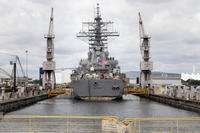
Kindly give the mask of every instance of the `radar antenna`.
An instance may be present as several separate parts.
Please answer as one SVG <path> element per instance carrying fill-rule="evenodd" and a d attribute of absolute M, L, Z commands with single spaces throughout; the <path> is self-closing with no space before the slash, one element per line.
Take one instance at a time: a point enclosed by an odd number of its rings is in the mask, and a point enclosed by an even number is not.
<path fill-rule="evenodd" d="M 87 43 L 89 39 L 89 43 L 90 47 L 89 48 L 94 50 L 95 51 L 99 51 L 99 50 L 103 51 L 108 47 L 105 47 L 105 44 L 107 44 L 108 38 L 118 37 L 119 35 L 120 34 L 116 31 L 114 31 L 112 26 L 113 22 L 110 21 L 106 22 L 102 21 L 100 10 L 99 3 L 97 3 L 96 11 L 96 15 L 93 22 L 83 22 L 82 25 L 82 31 L 80 31 L 77 35 L 77 37 L 84 41 L 87 40 Z"/>

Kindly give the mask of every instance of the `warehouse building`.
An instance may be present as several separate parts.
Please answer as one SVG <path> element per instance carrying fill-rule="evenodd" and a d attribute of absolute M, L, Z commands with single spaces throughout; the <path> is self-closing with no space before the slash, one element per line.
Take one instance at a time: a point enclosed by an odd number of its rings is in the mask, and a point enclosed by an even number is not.
<path fill-rule="evenodd" d="M 162 85 L 181 85 L 181 74 L 175 73 L 158 72 L 157 72 L 152 72 L 152 82 L 155 86 L 155 84 Z M 137 77 L 140 77 L 140 72 L 138 71 L 128 71 L 130 72 L 126 72 L 126 75 L 129 80 L 130 83 L 136 84 Z"/>

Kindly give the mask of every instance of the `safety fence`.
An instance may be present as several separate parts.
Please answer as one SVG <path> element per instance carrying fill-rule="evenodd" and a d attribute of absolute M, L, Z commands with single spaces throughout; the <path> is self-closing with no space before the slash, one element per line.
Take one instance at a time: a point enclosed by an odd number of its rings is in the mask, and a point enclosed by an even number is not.
<path fill-rule="evenodd" d="M 141 86 L 133 84 L 127 84 L 125 88 L 124 89 L 124 95 L 132 94 L 141 95 L 139 94 L 145 95 L 149 95 L 151 93 L 152 89 L 148 88 L 142 88 Z"/>
<path fill-rule="evenodd" d="M 52 133 L 56 132 L 61 133 L 200 133 L 200 117 L 188 118 L 128 118 L 124 120 L 120 120 L 118 117 L 110 116 L 22 116 L 24 115 L 18 116 L 7 115 L 1 117 L 0 122 L 0 132 L 7 132 L 12 133 L 16 132 L 25 133 L 29 132 L 32 133 Z"/>
<path fill-rule="evenodd" d="M 56 96 L 60 95 L 69 96 L 73 96 L 73 89 L 71 88 L 57 88 L 55 89 L 49 89 L 47 93 L 48 93 L 48 97 Z"/>
<path fill-rule="evenodd" d="M 191 117 L 189 118 L 129 118 L 125 120 L 127 121 L 125 122 L 130 123 L 128 131 L 131 133 L 200 133 L 200 117 L 195 117 L 191 118 Z"/>

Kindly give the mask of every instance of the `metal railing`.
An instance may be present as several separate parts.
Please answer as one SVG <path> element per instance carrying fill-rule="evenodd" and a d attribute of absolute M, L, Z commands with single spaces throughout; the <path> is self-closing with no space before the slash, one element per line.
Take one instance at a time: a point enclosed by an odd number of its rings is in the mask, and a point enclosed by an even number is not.
<path fill-rule="evenodd" d="M 49 132 L 69 133 L 200 133 L 200 117 L 188 118 L 128 118 L 122 121 L 118 117 L 112 116 L 22 116 L 24 115 L 18 116 L 7 115 L 5 116 L 1 116 L 0 123 L 0 132 L 7 132 L 11 133 L 16 132 L 24 133 L 28 132 L 33 133 Z"/>
<path fill-rule="evenodd" d="M 127 84 L 126 88 L 124 90 L 124 95 L 133 94 L 137 94 L 140 95 L 138 94 L 149 95 L 151 91 L 151 89 L 149 88 L 142 88 L 141 86 L 132 84 Z"/>
<path fill-rule="evenodd" d="M 149 95 L 151 91 L 151 89 L 149 88 L 143 88 L 137 85 L 131 84 L 127 84 L 126 88 L 124 88 L 124 90 L 123 94 L 125 95 L 132 94 L 136 94 Z M 60 86 L 54 89 L 49 89 L 47 92 L 49 97 L 54 96 L 62 95 L 69 96 L 73 96 L 73 88 L 70 87 Z"/>
<path fill-rule="evenodd" d="M 199 133 L 200 131 L 200 117 L 190 117 L 186 118 L 130 118 L 126 119 L 126 122 L 130 123 L 128 129 L 130 133 Z"/>
<path fill-rule="evenodd" d="M 73 96 L 73 89 L 71 88 L 58 88 L 54 89 L 49 89 L 47 93 L 49 97 L 54 96 L 62 95 L 69 96 Z"/>

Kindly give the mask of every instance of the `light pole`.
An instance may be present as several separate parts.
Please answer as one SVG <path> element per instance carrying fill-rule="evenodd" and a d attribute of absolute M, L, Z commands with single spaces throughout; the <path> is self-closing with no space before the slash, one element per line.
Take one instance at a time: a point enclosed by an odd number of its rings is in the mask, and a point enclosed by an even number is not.
<path fill-rule="evenodd" d="M 26 76 L 28 80 L 28 50 L 25 51 L 26 55 Z"/>

